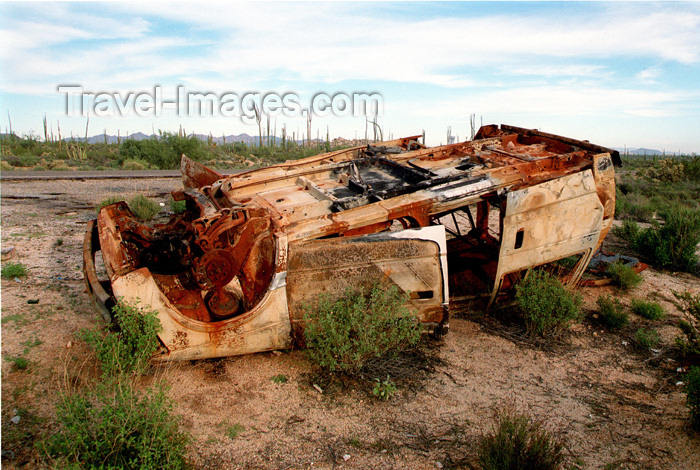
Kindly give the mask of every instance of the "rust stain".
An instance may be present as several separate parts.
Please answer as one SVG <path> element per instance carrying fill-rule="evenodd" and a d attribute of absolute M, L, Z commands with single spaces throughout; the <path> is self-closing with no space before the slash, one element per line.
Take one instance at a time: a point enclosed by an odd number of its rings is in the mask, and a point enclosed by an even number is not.
<path fill-rule="evenodd" d="M 474 140 L 430 148 L 419 143 L 418 135 L 337 151 L 226 177 L 182 155 L 183 190 L 172 193 L 175 199 L 187 201 L 187 211 L 162 224 L 139 223 L 124 202 L 105 207 L 88 227 L 83 250 L 85 278 L 89 293 L 107 320 L 116 294 L 129 299 L 141 299 L 157 312 L 163 327 L 161 339 L 168 349 L 159 360 L 217 357 L 290 347 L 302 335 L 301 305 L 323 292 L 341 293 L 345 287 L 359 287 L 376 282 L 395 285 L 410 294 L 410 302 L 418 319 L 432 328 L 446 330 L 450 306 L 499 300 L 517 283 L 523 270 L 536 265 L 549 270 L 564 258 L 578 257 L 574 267 L 561 275 L 564 282 L 577 282 L 611 226 L 615 205 L 614 167 L 621 163 L 618 152 L 583 141 L 508 125 L 490 125 L 481 127 Z M 101 250 L 109 280 L 98 280 L 94 265 L 94 254 Z"/>

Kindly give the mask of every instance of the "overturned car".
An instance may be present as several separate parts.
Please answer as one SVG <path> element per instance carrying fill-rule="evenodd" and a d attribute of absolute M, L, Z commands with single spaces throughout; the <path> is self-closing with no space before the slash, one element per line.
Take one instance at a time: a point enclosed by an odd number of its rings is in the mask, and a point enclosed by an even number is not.
<path fill-rule="evenodd" d="M 437 333 L 447 332 L 450 310 L 476 304 L 483 308 L 504 298 L 529 268 L 540 267 L 553 271 L 567 284 L 577 283 L 612 225 L 615 205 L 614 166 L 621 164 L 618 152 L 589 143 L 515 126 L 483 126 L 472 141 L 428 148 L 416 136 L 342 150 L 229 176 L 222 175 L 182 156 L 183 190 L 172 193 L 175 200 L 185 200 L 187 209 L 164 224 L 145 225 L 137 220 L 124 202 L 104 207 L 88 226 L 83 249 L 85 278 L 89 293 L 107 321 L 116 298 L 157 312 L 161 324 L 159 360 L 181 360 L 227 356 L 289 348 L 303 338 L 303 310 L 323 293 L 334 295 L 380 282 L 408 293 L 411 306 L 420 321 Z M 94 257 L 100 251 L 107 279 L 99 280 Z"/>

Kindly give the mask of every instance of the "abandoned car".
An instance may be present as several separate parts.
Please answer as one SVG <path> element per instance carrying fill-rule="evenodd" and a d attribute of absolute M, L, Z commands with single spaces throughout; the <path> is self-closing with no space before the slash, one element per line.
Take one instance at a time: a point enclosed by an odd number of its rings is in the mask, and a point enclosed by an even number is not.
<path fill-rule="evenodd" d="M 97 219 L 89 223 L 84 243 L 84 273 L 89 292 L 107 321 L 116 298 L 155 311 L 162 326 L 157 360 L 183 360 L 228 356 L 292 347 L 302 336 L 304 309 L 323 293 L 338 295 L 350 288 L 361 288 L 380 282 L 408 293 L 410 306 L 425 327 L 442 334 L 448 330 L 450 309 L 475 303 L 485 307 L 500 300 L 529 269 L 540 266 L 554 271 L 567 284 L 577 283 L 611 227 L 615 208 L 614 166 L 621 164 L 618 152 L 583 141 L 506 125 L 483 125 L 472 141 L 426 148 L 416 136 L 350 148 L 226 177 L 182 155 L 183 190 L 172 193 L 175 200 L 186 200 L 186 212 L 172 216 L 168 223 L 147 225 L 137 220 L 123 201 L 100 209 Z M 99 279 L 94 256 L 101 251 L 101 270 L 109 279 Z"/>

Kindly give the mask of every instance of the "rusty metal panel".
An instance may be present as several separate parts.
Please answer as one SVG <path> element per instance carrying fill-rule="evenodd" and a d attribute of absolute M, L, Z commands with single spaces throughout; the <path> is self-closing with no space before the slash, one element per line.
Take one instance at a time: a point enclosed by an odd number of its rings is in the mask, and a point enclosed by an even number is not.
<path fill-rule="evenodd" d="M 174 199 L 187 201 L 187 210 L 164 224 L 145 224 L 136 220 L 124 202 L 104 207 L 84 240 L 85 279 L 90 293 L 102 307 L 120 297 L 157 311 L 164 326 L 162 360 L 215 357 L 288 347 L 294 341 L 302 304 L 322 292 L 341 293 L 347 286 L 358 287 L 377 281 L 395 284 L 416 297 L 411 300 L 423 322 L 445 324 L 450 291 L 457 298 L 494 298 L 500 289 L 513 287 L 511 273 L 576 254 L 583 257 L 565 281 L 574 283 L 613 223 L 615 200 L 614 165 L 619 165 L 619 154 L 588 142 L 511 126 L 482 126 L 474 140 L 426 149 L 415 136 L 341 150 L 226 177 L 183 156 L 181 162 L 184 189 L 173 194 Z M 461 231 L 453 214 L 468 211 L 469 206 L 477 206 L 477 220 Z M 93 256 L 100 249 L 112 288 L 96 278 Z M 441 220 L 453 220 L 448 245 Z M 499 219 L 490 221 L 490 207 L 501 207 Z"/>
<path fill-rule="evenodd" d="M 256 306 L 246 313 L 229 319 L 216 322 L 197 321 L 184 315 L 169 300 L 159 288 L 148 268 L 140 268 L 116 279 L 112 284 L 114 295 L 122 301 L 156 312 L 163 329 L 159 337 L 166 349 L 153 359 L 160 361 L 185 360 L 239 355 L 270 350 L 287 349 L 292 346 L 290 322 L 287 310 L 286 294 L 283 282 L 277 282 Z"/>
<path fill-rule="evenodd" d="M 443 225 L 425 228 L 352 237 L 343 237 L 290 243 L 287 277 L 287 289 L 290 317 L 296 329 L 302 323 L 304 308 L 313 305 L 321 293 L 339 297 L 348 289 L 367 289 L 376 283 L 396 286 L 411 296 L 410 305 L 415 310 L 420 321 L 428 323 L 442 323 L 449 295 L 447 280 L 447 269 L 445 231 Z"/>
<path fill-rule="evenodd" d="M 572 283 L 578 280 L 598 244 L 603 218 L 603 207 L 597 195 L 595 182 L 592 171 L 588 170 L 508 193 L 501 237 L 501 245 L 494 287 L 491 298 L 492 302 L 500 288 L 504 275 L 537 266 L 573 255 L 583 254 L 583 260 L 579 263 L 583 268 L 570 279 Z"/>
<path fill-rule="evenodd" d="M 616 192 L 614 165 L 613 159 L 608 153 L 604 153 L 593 156 L 593 163 L 592 167 L 596 185 L 597 193 L 604 208 L 603 219 L 601 230 L 601 234 L 597 248 L 600 249 L 603 241 L 612 227 L 615 212 Z"/>

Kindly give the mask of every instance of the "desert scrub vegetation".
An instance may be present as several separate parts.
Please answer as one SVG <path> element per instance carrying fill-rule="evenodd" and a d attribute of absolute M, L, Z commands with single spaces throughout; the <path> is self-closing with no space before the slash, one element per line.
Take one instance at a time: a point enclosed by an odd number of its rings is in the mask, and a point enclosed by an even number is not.
<path fill-rule="evenodd" d="M 630 266 L 618 261 L 614 263 L 609 264 L 606 270 L 606 272 L 610 277 L 614 284 L 618 286 L 621 289 L 627 291 L 637 287 L 643 280 L 642 276 L 634 271 Z"/>
<path fill-rule="evenodd" d="M 95 469 L 99 468 L 118 469 L 136 468 L 147 470 L 170 469 L 174 470 L 187 468 L 184 456 L 190 437 L 180 430 L 179 418 L 172 414 L 173 402 L 166 396 L 166 390 L 161 384 L 140 393 L 131 380 L 116 380 L 100 384 L 93 390 L 83 393 L 66 396 L 57 407 L 58 431 L 41 444 L 54 468 Z"/>
<path fill-rule="evenodd" d="M 647 351 L 658 346 L 661 341 L 660 335 L 653 329 L 639 328 L 636 332 L 633 341 L 634 346 L 637 350 L 642 351 Z"/>
<path fill-rule="evenodd" d="M 176 201 L 171 195 L 168 201 L 170 209 L 173 213 L 178 214 L 183 213 L 186 209 L 186 201 L 184 200 Z"/>
<path fill-rule="evenodd" d="M 130 198 L 127 204 L 134 215 L 139 219 L 143 221 L 148 221 L 154 218 L 154 216 L 160 212 L 160 207 L 158 203 L 142 195 L 137 195 L 131 198 Z"/>
<path fill-rule="evenodd" d="M 637 158 L 628 159 L 625 163 L 633 168 L 621 176 L 622 181 L 617 187 L 616 218 L 626 219 L 624 227 L 613 232 L 626 240 L 632 249 L 656 267 L 693 272 L 697 267 L 698 260 L 695 255 L 695 248 L 700 240 L 700 157 L 680 157 L 672 159 L 644 160 Z M 634 221 L 651 223 L 652 227 L 640 229 Z"/>
<path fill-rule="evenodd" d="M 108 378 L 122 374 L 141 373 L 147 368 L 149 359 L 159 346 L 157 335 L 162 328 L 155 312 L 141 309 L 135 306 L 120 302 L 113 309 L 114 321 L 110 332 L 101 329 L 83 330 L 80 335 L 81 339 L 91 346 L 98 360 L 103 377 Z"/>
<path fill-rule="evenodd" d="M 516 291 L 515 298 L 516 304 L 523 318 L 528 334 L 541 337 L 557 334 L 568 326 L 573 321 L 580 319 L 582 298 L 580 294 L 567 288 L 553 275 L 543 270 L 529 270 L 523 280 L 515 286 Z"/>
<path fill-rule="evenodd" d="M 678 336 L 675 340 L 680 356 L 684 359 L 693 359 L 697 362 L 700 357 L 700 330 L 697 325 L 700 323 L 700 294 L 693 295 L 689 292 L 677 293 L 679 292 L 673 292 L 679 302 L 677 306 L 680 310 L 688 315 L 689 320 L 681 319 L 678 324 L 684 336 Z"/>
<path fill-rule="evenodd" d="M 375 378 L 374 385 L 372 390 L 372 394 L 379 399 L 384 400 L 389 400 L 393 396 L 397 389 L 396 385 L 394 383 L 389 375 L 387 375 L 386 379 Z"/>
<path fill-rule="evenodd" d="M 14 357 L 10 356 L 5 358 L 8 361 L 12 363 L 11 369 L 14 371 L 22 371 L 28 369 L 30 363 L 27 359 L 21 356 Z"/>
<path fill-rule="evenodd" d="M 697 431 L 700 431 L 700 367 L 694 366 L 690 368 L 690 369 L 686 377 L 686 382 L 685 389 L 687 396 L 687 404 L 690 410 L 690 421 L 691 427 Z"/>
<path fill-rule="evenodd" d="M 160 212 L 161 208 L 157 202 L 142 195 L 135 195 L 128 200 L 127 204 L 132 213 L 139 219 L 143 221 L 150 221 Z M 101 201 L 96 207 L 96 212 L 99 213 L 102 208 L 124 200 L 123 198 L 111 196 Z"/>
<path fill-rule="evenodd" d="M 639 299 L 632 299 L 631 304 L 631 308 L 634 313 L 640 316 L 649 320 L 658 320 L 664 318 L 665 314 L 662 306 L 655 302 L 646 301 Z"/>
<path fill-rule="evenodd" d="M 115 196 L 111 196 L 99 202 L 95 208 L 96 212 L 99 214 L 100 210 L 104 207 L 123 201 L 123 198 L 122 198 Z"/>
<path fill-rule="evenodd" d="M 158 137 L 140 140 L 126 140 L 120 145 L 118 161 L 121 166 L 128 161 L 142 162 L 160 169 L 173 169 L 179 167 L 181 154 L 185 155 L 194 160 L 204 160 L 208 150 L 206 144 L 195 136 L 185 136 L 164 132 Z"/>
<path fill-rule="evenodd" d="M 690 208 L 697 208 L 700 204 L 700 199 L 697 192 L 700 182 L 700 157 L 681 156 L 673 158 L 659 159 L 655 158 L 651 159 L 633 157 L 625 158 L 625 169 L 630 169 L 623 173 L 620 183 L 617 187 L 616 216 L 649 222 L 653 215 L 669 204 L 678 204 Z"/>
<path fill-rule="evenodd" d="M 102 372 L 100 381 L 82 390 L 66 393 L 57 406 L 56 414 L 57 430 L 37 444 L 52 467 L 83 469 L 107 468 L 112 469 L 132 468 L 149 469 L 187 469 L 185 453 L 191 437 L 180 429 L 180 419 L 172 413 L 174 403 L 167 397 L 167 387 L 159 383 L 142 391 L 137 387 L 138 375 L 146 371 L 149 358 L 158 347 L 157 333 L 161 328 L 155 314 L 124 303 L 118 303 L 114 308 L 114 330 L 106 333 L 98 330 L 83 331 L 80 337 L 93 348 Z"/>
<path fill-rule="evenodd" d="M 478 450 L 479 464 L 482 470 L 554 470 L 562 468 L 565 461 L 564 449 L 566 444 L 546 430 L 540 423 L 531 421 L 527 416 L 517 414 L 511 411 L 506 411 L 499 414 L 493 430 L 482 438 Z"/>
<path fill-rule="evenodd" d="M 322 294 L 317 305 L 305 307 L 304 319 L 305 323 L 304 336 L 308 354 L 313 363 L 330 372 L 357 373 L 369 359 L 414 347 L 420 340 L 422 327 L 406 306 L 408 296 L 399 292 L 396 286 L 388 287 L 375 285 L 367 292 L 360 290 L 348 290 L 340 298 Z"/>
<path fill-rule="evenodd" d="M 115 169 L 132 170 L 177 168 L 183 153 L 194 160 L 201 161 L 214 168 L 246 168 L 253 165 L 263 166 L 315 155 L 332 150 L 345 149 L 350 145 L 335 145 L 328 141 L 299 142 L 285 135 L 281 138 L 270 135 L 250 143 L 242 142 L 214 142 L 213 135 L 206 138 L 182 132 L 174 133 L 160 131 L 155 135 L 141 139 L 119 137 L 115 143 L 105 136 L 104 141 L 96 143 L 92 137 L 87 144 L 84 139 L 64 138 L 47 135 L 43 141 L 33 133 L 22 137 L 15 135 L 3 135 L 0 141 L 3 171 L 16 169 L 55 170 L 98 170 Z"/>
<path fill-rule="evenodd" d="M 610 329 L 619 329 L 628 324 L 629 320 L 629 315 L 624 311 L 624 307 L 619 299 L 606 295 L 600 295 L 597 300 L 597 304 L 600 321 Z"/>
<path fill-rule="evenodd" d="M 663 225 L 653 220 L 651 227 L 640 229 L 635 222 L 626 221 L 622 228 L 615 231 L 617 235 L 625 239 L 634 251 L 657 267 L 692 272 L 697 269 L 698 258 L 695 253 L 697 245 L 700 241 L 700 210 L 686 208 L 676 205 L 664 208 L 660 215 L 664 221 Z"/>
<path fill-rule="evenodd" d="M 0 273 L 1 277 L 5 279 L 9 279 L 25 277 L 27 276 L 28 272 L 25 266 L 18 262 L 11 262 L 6 264 L 1 268 Z"/>

